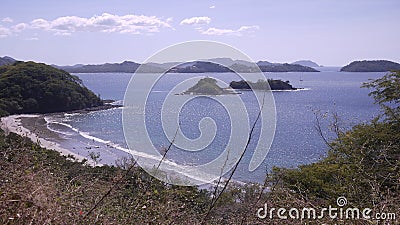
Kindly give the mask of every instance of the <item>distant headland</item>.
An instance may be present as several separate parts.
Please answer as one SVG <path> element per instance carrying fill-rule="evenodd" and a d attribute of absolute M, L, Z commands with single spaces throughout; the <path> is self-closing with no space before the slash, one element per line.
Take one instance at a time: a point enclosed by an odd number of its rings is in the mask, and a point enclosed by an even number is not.
<path fill-rule="evenodd" d="M 356 61 L 352 62 L 348 65 L 345 66 L 341 68 L 340 72 L 385 72 L 395 70 L 400 70 L 400 64 L 398 63 L 386 60 L 365 60 L 363 61 Z"/>

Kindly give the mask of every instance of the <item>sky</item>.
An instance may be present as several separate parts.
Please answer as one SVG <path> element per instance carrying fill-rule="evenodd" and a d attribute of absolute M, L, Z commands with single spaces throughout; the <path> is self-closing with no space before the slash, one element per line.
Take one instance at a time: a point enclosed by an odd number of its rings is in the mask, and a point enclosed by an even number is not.
<path fill-rule="evenodd" d="M 264 60 L 272 62 L 291 62 L 304 59 L 311 60 L 326 66 L 343 66 L 355 60 L 383 59 L 400 62 L 399 26 L 400 18 L 400 0 L 253 0 L 244 1 L 232 0 L 206 0 L 196 1 L 170 0 L 158 1 L 148 0 L 144 1 L 122 0 L 70 0 L 66 1 L 42 0 L 31 1 L 13 0 L 2 0 L 0 11 L 0 56 L 10 56 L 19 60 L 30 60 L 58 65 L 95 64 L 110 62 L 121 62 L 127 60 L 141 62 L 165 47 L 182 42 L 196 40 L 208 40 L 222 42 L 241 50 L 255 61 Z"/>

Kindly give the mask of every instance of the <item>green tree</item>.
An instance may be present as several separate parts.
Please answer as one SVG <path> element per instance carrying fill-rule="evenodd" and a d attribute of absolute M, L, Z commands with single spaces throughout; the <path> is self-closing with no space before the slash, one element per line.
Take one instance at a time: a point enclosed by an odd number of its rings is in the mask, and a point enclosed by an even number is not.
<path fill-rule="evenodd" d="M 275 168 L 272 175 L 274 181 L 279 181 L 282 187 L 291 191 L 308 200 L 313 199 L 321 199 L 333 202 L 340 196 L 346 196 L 353 205 L 379 208 L 391 206 L 397 208 L 400 201 L 400 134 L 399 111 L 400 91 L 399 72 L 393 72 L 381 78 L 367 83 L 363 87 L 373 88 L 371 94 L 375 99 L 385 110 L 383 115 L 367 124 L 360 124 L 345 132 L 339 132 L 337 139 L 330 143 L 331 147 L 326 158 L 318 162 L 308 165 L 303 165 L 296 169 L 287 169 Z"/>
<path fill-rule="evenodd" d="M 369 94 L 373 96 L 377 104 L 379 104 L 385 111 L 385 115 L 388 119 L 392 121 L 392 122 L 399 121 L 400 107 L 400 71 L 394 71 L 378 79 L 374 80 L 364 84 L 363 87 L 371 88 L 375 89 Z"/>

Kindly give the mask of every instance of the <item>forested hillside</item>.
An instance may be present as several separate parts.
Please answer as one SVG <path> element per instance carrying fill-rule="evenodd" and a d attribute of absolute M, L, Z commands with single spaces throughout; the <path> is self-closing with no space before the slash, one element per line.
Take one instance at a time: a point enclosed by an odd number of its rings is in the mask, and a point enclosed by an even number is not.
<path fill-rule="evenodd" d="M 0 115 L 20 113 L 43 113 L 67 111 L 75 110 L 102 105 L 103 104 L 99 97 L 85 87 L 79 78 L 66 72 L 41 63 L 29 62 L 17 62 L 13 64 L 0 67 Z"/>

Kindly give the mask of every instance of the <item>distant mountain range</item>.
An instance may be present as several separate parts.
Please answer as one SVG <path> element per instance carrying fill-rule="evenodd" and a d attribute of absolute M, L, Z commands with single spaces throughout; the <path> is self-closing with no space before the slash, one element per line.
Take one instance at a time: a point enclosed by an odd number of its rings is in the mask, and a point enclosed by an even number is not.
<path fill-rule="evenodd" d="M 320 72 L 312 67 L 297 64 L 279 63 L 272 63 L 265 61 L 259 61 L 256 65 L 260 68 L 256 68 L 254 63 L 242 60 L 235 60 L 228 58 L 215 58 L 202 61 L 198 61 L 181 63 L 177 62 L 159 63 L 151 63 L 141 64 L 129 61 L 125 61 L 122 63 L 109 63 L 94 65 L 86 65 L 62 66 L 52 65 L 55 67 L 73 73 L 101 73 L 110 72 L 133 73 L 140 67 L 140 72 L 149 73 L 153 73 L 162 72 L 166 70 L 171 73 L 194 73 L 217 72 L 215 73 L 224 72 L 231 72 L 233 70 L 243 73 L 249 73 L 256 72 L 260 69 L 264 72 Z M 230 69 L 222 65 L 230 66 Z"/>
<path fill-rule="evenodd" d="M 186 73 L 225 72 L 231 72 L 231 69 L 243 73 L 248 73 L 257 72 L 259 68 L 262 72 L 319 72 L 319 71 L 311 67 L 302 64 L 314 65 L 313 62 L 305 60 L 296 62 L 291 64 L 285 63 L 273 63 L 266 61 L 260 61 L 255 64 L 260 68 L 255 67 L 254 63 L 242 60 L 234 60 L 230 58 L 215 58 L 207 60 L 181 63 L 177 62 L 159 63 L 152 63 L 140 64 L 135 62 L 127 61 L 120 63 L 109 63 L 93 65 L 88 65 L 78 64 L 71 66 L 66 66 L 50 65 L 56 68 L 64 70 L 71 73 L 105 73 L 109 72 L 130 73 L 134 73 L 140 66 L 140 71 L 146 73 L 156 73 L 165 71 L 177 73 Z M 0 65 L 5 65 L 14 63 L 16 60 L 10 57 L 6 56 L 0 59 Z M 230 69 L 222 65 L 230 66 Z"/>
<path fill-rule="evenodd" d="M 316 63 L 309 60 L 302 60 L 291 63 L 274 63 L 266 61 L 260 61 L 256 62 L 257 68 L 254 63 L 242 60 L 234 60 L 230 58 L 214 58 L 209 60 L 179 63 L 180 62 L 157 63 L 152 63 L 140 64 L 135 62 L 127 61 L 120 63 L 110 63 L 91 65 L 78 64 L 71 66 L 66 66 L 50 65 L 56 68 L 62 69 L 71 73 L 106 73 L 110 72 L 121 73 L 134 73 L 140 66 L 140 72 L 149 73 L 157 73 L 167 71 L 171 73 L 200 73 L 213 72 L 217 73 L 224 72 L 231 72 L 231 69 L 240 73 L 250 73 L 257 72 L 259 68 L 263 72 L 319 72 L 318 69 L 323 69 Z M 355 61 L 346 66 L 342 67 L 339 71 L 352 72 L 382 72 L 394 70 L 400 70 L 400 64 L 395 62 L 384 60 L 372 60 L 368 61 Z M 18 61 L 8 56 L 0 57 L 0 66 L 11 64 Z M 230 66 L 230 69 L 222 65 Z"/>

